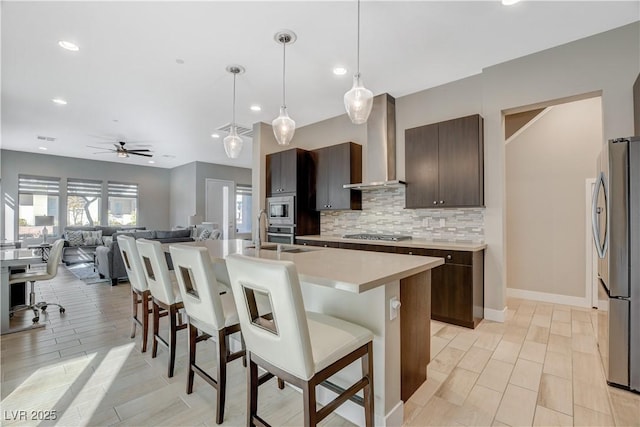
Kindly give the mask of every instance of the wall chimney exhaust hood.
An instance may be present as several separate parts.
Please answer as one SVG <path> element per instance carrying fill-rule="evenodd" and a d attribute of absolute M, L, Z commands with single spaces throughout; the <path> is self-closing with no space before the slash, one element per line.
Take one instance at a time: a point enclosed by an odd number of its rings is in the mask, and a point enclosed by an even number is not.
<path fill-rule="evenodd" d="M 367 122 L 367 144 L 366 148 L 367 168 L 367 174 L 363 183 L 347 184 L 342 186 L 346 189 L 363 190 L 404 187 L 407 183 L 396 179 L 396 137 L 395 114 L 395 99 L 387 93 L 374 97 L 372 110 Z"/>

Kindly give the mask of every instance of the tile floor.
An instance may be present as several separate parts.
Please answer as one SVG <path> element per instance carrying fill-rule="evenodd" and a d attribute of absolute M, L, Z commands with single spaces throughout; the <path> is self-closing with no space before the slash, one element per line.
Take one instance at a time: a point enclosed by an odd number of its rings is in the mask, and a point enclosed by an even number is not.
<path fill-rule="evenodd" d="M 193 395 L 185 394 L 186 335 L 180 334 L 175 377 L 166 379 L 166 353 L 161 347 L 157 359 L 152 359 L 149 352 L 141 355 L 139 331 L 135 340 L 130 339 L 129 285 L 123 282 L 114 288 L 103 283 L 87 285 L 62 268 L 56 279 L 38 285 L 39 292 L 49 301 L 61 301 L 68 310 L 63 317 L 56 310 L 44 317 L 46 328 L 0 337 L 1 381 L 0 425 L 59 425 L 68 426 L 103 425 L 214 425 L 215 390 L 197 378 Z M 593 312 L 586 309 L 520 300 L 509 300 L 508 320 L 504 324 L 484 321 L 475 331 L 432 321 L 432 360 L 428 368 L 428 379 L 405 405 L 405 426 L 449 425 L 624 426 L 640 426 L 640 396 L 606 386 L 597 352 L 592 324 Z M 274 384 L 261 388 L 260 411 L 274 426 L 302 425 L 301 396 L 288 387 L 282 392 Z M 245 425 L 245 375 L 239 360 L 231 364 L 224 426 Z M 199 357 L 210 370 L 215 371 L 214 348 L 200 344 Z M 347 426 L 352 424 L 333 414 L 324 421 L 324 425 Z M 12 327 L 21 322 L 29 325 L 31 314 L 16 315 Z M 31 420 L 31 415 L 45 416 L 56 410 L 55 420 Z M 28 421 L 16 419 L 20 411 L 27 411 Z"/>

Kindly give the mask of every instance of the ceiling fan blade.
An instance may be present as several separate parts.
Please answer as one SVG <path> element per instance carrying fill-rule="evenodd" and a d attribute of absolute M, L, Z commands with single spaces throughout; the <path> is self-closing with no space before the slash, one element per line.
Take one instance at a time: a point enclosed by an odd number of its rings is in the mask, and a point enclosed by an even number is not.
<path fill-rule="evenodd" d="M 127 149 L 127 152 L 131 153 L 140 152 L 149 152 L 152 150 L 146 149 Z"/>
<path fill-rule="evenodd" d="M 135 152 L 128 151 L 128 154 L 140 156 L 149 157 L 153 157 L 153 155 L 151 154 L 146 154 Z"/>
<path fill-rule="evenodd" d="M 91 146 L 87 145 L 87 147 L 92 148 L 103 150 L 108 150 L 108 152 L 113 152 L 116 151 L 108 148 L 103 147 Z"/>

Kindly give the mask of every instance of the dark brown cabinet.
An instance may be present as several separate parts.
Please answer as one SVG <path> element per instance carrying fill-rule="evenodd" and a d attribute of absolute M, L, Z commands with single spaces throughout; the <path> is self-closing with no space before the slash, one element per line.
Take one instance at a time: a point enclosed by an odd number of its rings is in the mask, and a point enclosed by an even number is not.
<path fill-rule="evenodd" d="M 291 149 L 284 151 L 271 154 L 266 156 L 266 184 L 267 196 L 273 196 L 286 193 L 295 193 L 297 190 L 297 183 L 298 169 L 303 167 L 304 161 L 305 151 L 300 149 Z"/>
<path fill-rule="evenodd" d="M 405 130 L 405 160 L 407 188 L 406 193 L 406 208 L 480 207 L 484 205 L 483 178 L 483 118 L 477 115 L 465 117 Z"/>
<path fill-rule="evenodd" d="M 315 150 L 317 164 L 316 185 L 316 210 L 351 210 L 361 209 L 361 192 L 343 188 L 343 184 L 362 182 L 362 146 L 349 142 Z"/>
<path fill-rule="evenodd" d="M 439 257 L 444 259 L 445 263 L 431 270 L 431 318 L 436 320 L 471 328 L 475 328 L 484 317 L 484 251 L 458 251 L 383 245 L 363 243 L 318 241 L 319 240 L 296 239 L 296 243 L 313 246 L 338 247 L 343 249 L 364 250 L 423 256 Z"/>

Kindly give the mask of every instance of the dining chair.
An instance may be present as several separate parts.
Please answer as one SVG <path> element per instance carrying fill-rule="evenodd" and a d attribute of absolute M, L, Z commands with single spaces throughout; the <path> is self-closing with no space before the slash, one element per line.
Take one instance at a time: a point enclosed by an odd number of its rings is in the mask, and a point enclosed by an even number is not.
<path fill-rule="evenodd" d="M 302 390 L 304 410 L 304 426 L 315 426 L 348 399 L 359 400 L 355 394 L 363 390 L 363 398 L 361 403 L 364 408 L 365 424 L 369 427 L 373 425 L 374 407 L 373 370 L 373 333 L 358 325 L 324 314 L 305 311 L 297 270 L 292 262 L 253 258 L 243 255 L 235 254 L 225 258 L 243 335 L 245 340 L 249 370 L 247 374 L 247 426 L 265 426 L 270 425 L 257 414 L 258 387 L 275 375 Z M 339 394 L 335 399 L 318 410 L 316 399 L 316 387 L 341 370 L 357 360 L 361 361 L 363 375 L 345 390 L 338 390 Z M 268 314 L 262 314 L 256 303 L 256 295 L 261 295 L 270 301 L 271 309 Z M 268 372 L 258 377 L 258 366 Z"/>
<path fill-rule="evenodd" d="M 178 287 L 174 287 L 163 250 L 160 242 L 140 238 L 136 240 L 137 247 L 143 271 L 151 294 L 153 306 L 153 335 L 152 358 L 157 356 L 158 342 L 169 350 L 168 377 L 172 377 L 174 373 L 177 337 L 177 331 L 186 329 L 187 325 L 183 320 L 180 311 L 184 307 Z M 169 319 L 169 341 L 162 338 L 159 333 L 159 319 L 167 315 Z"/>
<path fill-rule="evenodd" d="M 31 271 L 11 274 L 9 277 L 9 284 L 25 282 L 30 282 L 29 303 L 14 307 L 10 311 L 10 316 L 13 316 L 17 311 L 32 310 L 34 314 L 33 323 L 38 323 L 40 316 L 38 309 L 44 313 L 50 305 L 59 306 L 59 313 L 64 313 L 65 309 L 61 304 L 42 301 L 36 303 L 35 294 L 35 281 L 44 281 L 53 279 L 56 275 L 61 261 L 64 244 L 64 239 L 58 239 L 52 245 L 47 262 L 45 271 Z"/>

